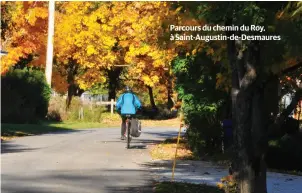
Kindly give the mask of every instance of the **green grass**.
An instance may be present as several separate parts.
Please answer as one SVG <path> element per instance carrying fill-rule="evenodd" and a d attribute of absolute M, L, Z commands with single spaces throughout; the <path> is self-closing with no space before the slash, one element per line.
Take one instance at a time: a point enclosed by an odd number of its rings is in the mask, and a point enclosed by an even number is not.
<path fill-rule="evenodd" d="M 53 122 L 43 122 L 39 124 L 1 124 L 1 135 L 3 139 L 7 138 L 24 136 L 35 135 L 51 132 L 62 131 L 70 131 L 76 129 L 82 129 L 97 128 L 112 127 L 112 126 L 101 123 L 89 122 L 57 122 L 59 123 Z"/>
<path fill-rule="evenodd" d="M 48 126 L 60 128 L 73 129 L 85 129 L 98 128 L 109 127 L 113 127 L 117 125 L 110 125 L 102 123 L 94 122 L 82 122 L 66 121 L 67 122 L 51 123 L 44 123 L 44 125 L 47 124 Z"/>
<path fill-rule="evenodd" d="M 208 186 L 203 184 L 193 184 L 189 183 L 171 182 L 159 182 L 161 183 L 157 183 L 155 187 L 155 193 L 223 193 L 225 192 L 217 187 Z"/>

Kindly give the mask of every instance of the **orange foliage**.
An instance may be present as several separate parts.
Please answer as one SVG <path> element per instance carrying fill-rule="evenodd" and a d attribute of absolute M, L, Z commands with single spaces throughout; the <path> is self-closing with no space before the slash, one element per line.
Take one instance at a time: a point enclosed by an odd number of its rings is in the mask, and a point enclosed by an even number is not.
<path fill-rule="evenodd" d="M 33 61 L 30 65 L 38 66 L 43 68 L 44 67 L 46 51 L 47 36 L 47 32 L 48 10 L 46 2 L 1 2 L 2 6 L 4 7 L 2 15 L 8 23 L 8 28 L 5 32 L 5 39 L 1 42 L 2 49 L 8 50 L 8 55 L 1 57 L 1 73 L 3 73 L 13 66 L 22 58 L 27 58 L 29 54 L 34 54 L 35 56 Z"/>

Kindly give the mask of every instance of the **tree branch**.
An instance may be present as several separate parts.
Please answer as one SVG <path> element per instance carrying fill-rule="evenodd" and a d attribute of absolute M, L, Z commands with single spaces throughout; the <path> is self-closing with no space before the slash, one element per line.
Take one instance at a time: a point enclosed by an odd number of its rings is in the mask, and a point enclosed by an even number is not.
<path fill-rule="evenodd" d="M 281 74 L 284 75 L 291 72 L 296 70 L 301 67 L 302 67 L 302 62 L 299 62 L 299 63 L 295 65 L 285 69 L 281 71 Z"/>
<path fill-rule="evenodd" d="M 279 117 L 277 117 L 273 124 L 269 126 L 268 131 L 268 133 L 269 135 L 277 132 L 281 132 L 281 126 L 284 122 L 285 120 L 296 107 L 299 102 L 302 98 L 302 83 L 300 83 L 299 88 L 300 89 L 296 91 L 294 97 L 293 97 L 291 102 L 287 107 L 287 108 L 283 110 Z"/>

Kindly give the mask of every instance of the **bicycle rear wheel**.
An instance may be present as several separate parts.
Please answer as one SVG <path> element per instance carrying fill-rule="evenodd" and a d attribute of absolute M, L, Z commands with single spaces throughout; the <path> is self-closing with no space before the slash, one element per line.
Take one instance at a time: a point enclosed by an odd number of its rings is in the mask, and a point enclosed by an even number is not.
<path fill-rule="evenodd" d="M 130 135 L 130 122 L 128 119 L 127 126 L 127 149 L 131 148 L 130 147 L 131 136 Z"/>

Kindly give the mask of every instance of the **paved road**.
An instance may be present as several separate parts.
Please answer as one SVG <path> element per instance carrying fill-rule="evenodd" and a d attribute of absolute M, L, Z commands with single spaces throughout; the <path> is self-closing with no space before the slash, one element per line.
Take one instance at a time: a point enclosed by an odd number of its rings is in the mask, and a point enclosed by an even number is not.
<path fill-rule="evenodd" d="M 147 166 L 141 164 L 151 162 L 147 146 L 170 136 L 177 135 L 177 128 L 145 128 L 143 133 L 140 138 L 133 139 L 132 149 L 128 150 L 124 148 L 126 144 L 119 139 L 121 131 L 117 128 L 111 128 L 109 129 L 91 129 L 60 133 L 47 134 L 38 136 L 33 136 L 20 138 L 1 144 L 1 169 L 2 193 L 48 193 L 52 192 L 59 193 L 104 193 L 127 192 L 131 193 L 140 192 L 150 192 L 152 179 Z"/>

